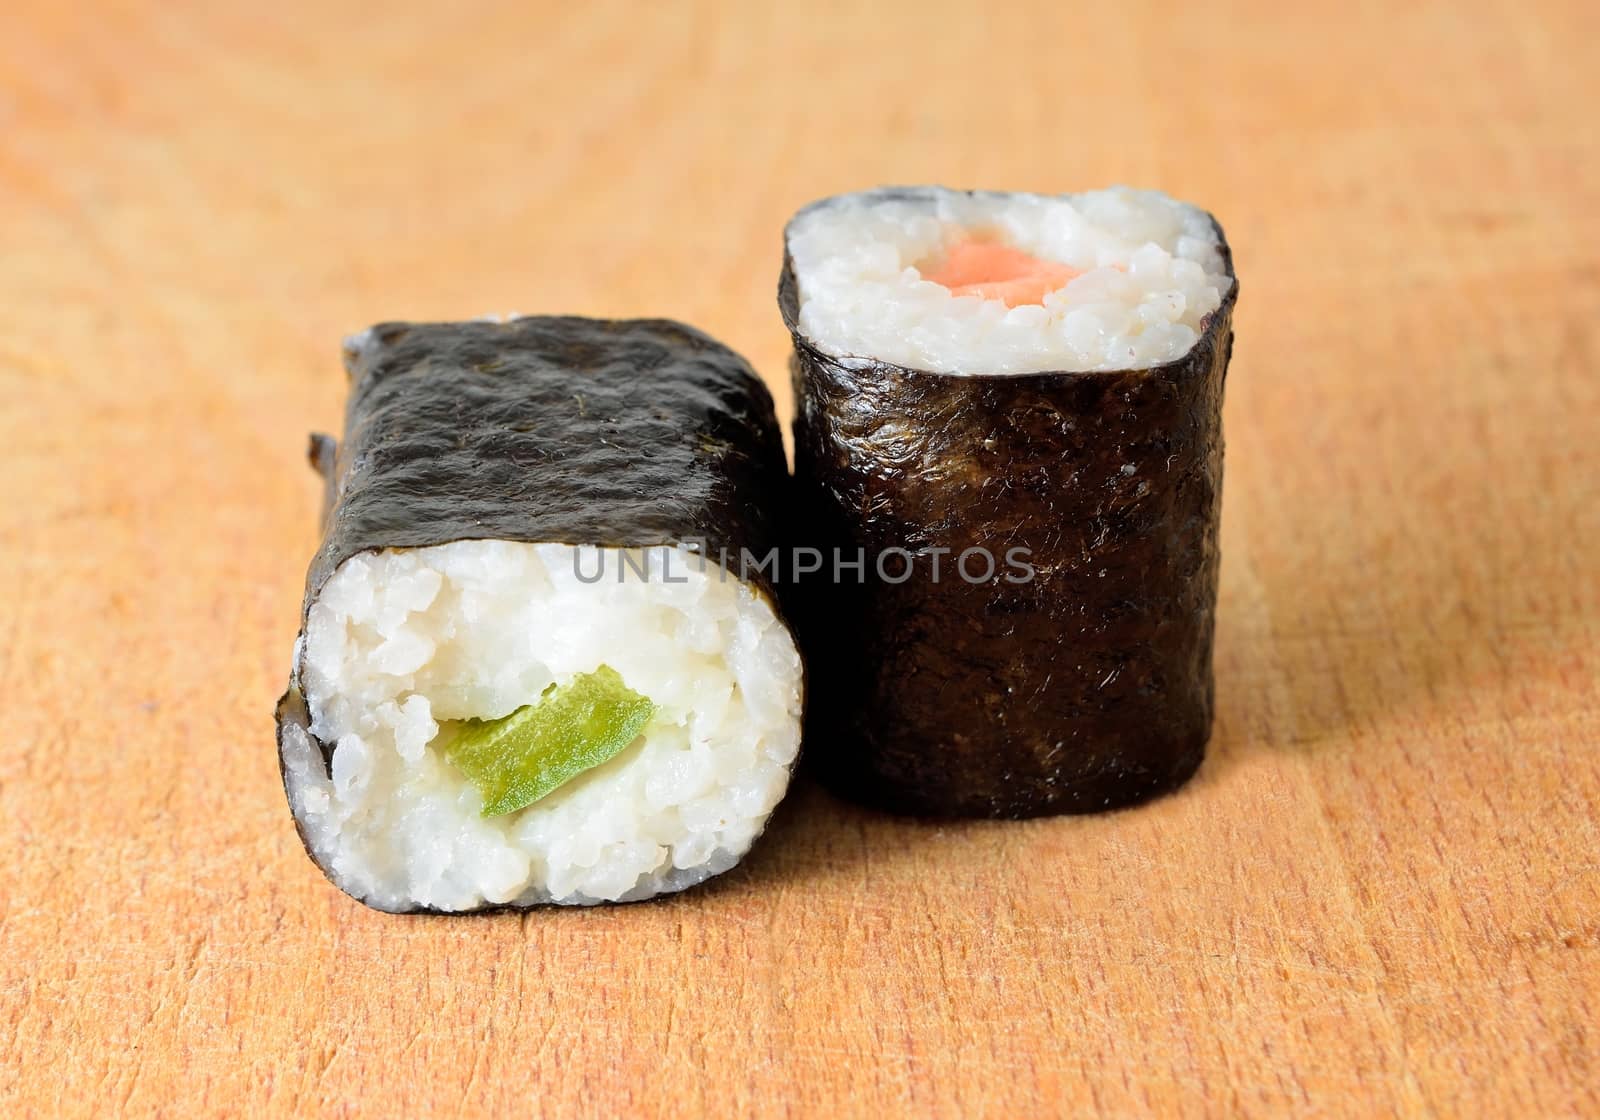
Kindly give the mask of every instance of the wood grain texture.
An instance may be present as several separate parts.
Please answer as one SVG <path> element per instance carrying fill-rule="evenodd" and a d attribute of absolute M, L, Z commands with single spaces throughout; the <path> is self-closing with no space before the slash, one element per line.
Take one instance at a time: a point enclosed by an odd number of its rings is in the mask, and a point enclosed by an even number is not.
<path fill-rule="evenodd" d="M 1600 653 L 1600 159 L 1596 8 L 1585 3 L 1356 4 L 1318 21 L 1294 5 L 767 5 L 452 5 L 22 2 L 0 36 L 0 651 L 10 699 L 0 709 L 0 1114 L 144 1114 L 990 1116 L 1063 1114 L 1549 1116 L 1600 1112 Z M 650 906 L 471 919 L 399 919 L 366 911 L 330 888 L 299 850 L 278 785 L 270 713 L 285 676 L 319 491 L 302 459 L 305 431 L 338 424 L 340 334 L 374 320 L 518 310 L 683 317 L 726 339 L 781 387 L 788 344 L 774 304 L 781 222 L 808 198 L 890 180 L 1062 190 L 1120 181 L 1159 186 L 1213 208 L 1229 230 L 1243 284 L 1230 386 L 1217 732 L 1210 761 L 1181 794 L 1121 815 L 1012 824 L 922 825 L 849 808 L 802 782 L 747 865 L 711 888 Z"/>

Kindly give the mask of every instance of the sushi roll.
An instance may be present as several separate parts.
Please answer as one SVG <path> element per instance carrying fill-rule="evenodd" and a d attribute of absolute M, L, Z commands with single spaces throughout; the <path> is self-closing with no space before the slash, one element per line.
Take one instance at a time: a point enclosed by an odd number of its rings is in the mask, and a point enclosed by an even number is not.
<path fill-rule="evenodd" d="M 1118 189 L 1060 196 L 922 188 L 879 188 L 810 204 L 787 225 L 779 302 L 794 344 L 796 498 L 809 544 L 833 559 L 800 586 L 802 642 L 814 675 L 808 757 L 833 788 L 874 805 L 916 814 L 1009 817 L 1110 809 L 1177 787 L 1199 766 L 1213 719 L 1212 653 L 1223 454 L 1221 409 L 1237 286 L 1225 237 L 1210 214 L 1157 193 Z"/>
<path fill-rule="evenodd" d="M 377 910 L 447 911 L 637 900 L 685 888 L 735 866 L 784 792 L 799 746 L 803 685 L 800 655 L 765 574 L 723 560 L 776 548 L 778 508 L 788 480 L 772 399 L 743 359 L 705 335 L 674 322 L 528 317 L 502 322 L 378 325 L 346 343 L 350 393 L 343 441 L 313 436 L 312 459 L 328 481 L 323 542 L 310 567 L 288 689 L 277 710 L 280 769 L 295 823 L 309 855 L 340 889 Z"/>

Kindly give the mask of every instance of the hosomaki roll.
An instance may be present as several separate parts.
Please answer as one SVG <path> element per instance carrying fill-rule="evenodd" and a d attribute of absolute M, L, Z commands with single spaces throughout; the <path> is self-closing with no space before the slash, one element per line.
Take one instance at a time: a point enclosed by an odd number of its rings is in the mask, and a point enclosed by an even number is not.
<path fill-rule="evenodd" d="M 350 396 L 343 442 L 314 436 L 311 456 L 328 480 L 325 538 L 310 567 L 289 689 L 277 709 L 282 776 L 298 832 L 313 860 L 339 888 L 378 910 L 455 910 L 636 900 L 688 887 L 733 866 L 747 850 L 784 792 L 800 741 L 802 661 L 763 572 L 729 572 L 716 558 L 776 548 L 776 510 L 788 478 L 770 394 L 742 358 L 699 332 L 673 322 L 524 317 L 502 323 L 380 324 L 346 343 Z"/>
<path fill-rule="evenodd" d="M 796 489 L 807 540 L 835 560 L 802 584 L 798 613 L 814 687 L 807 752 L 828 784 L 859 800 L 912 813 L 1009 817 L 1096 810 L 1131 804 L 1179 785 L 1199 766 L 1213 717 L 1212 653 L 1223 454 L 1221 409 L 1236 286 L 1223 231 L 1207 213 L 1157 193 L 1117 189 L 1064 196 L 893 187 L 834 197 L 805 207 L 788 225 L 779 304 L 794 341 Z"/>

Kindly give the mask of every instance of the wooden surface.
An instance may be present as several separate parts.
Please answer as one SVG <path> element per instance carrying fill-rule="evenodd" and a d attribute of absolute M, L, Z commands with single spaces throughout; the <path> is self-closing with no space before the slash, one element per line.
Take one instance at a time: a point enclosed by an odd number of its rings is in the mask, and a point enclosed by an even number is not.
<path fill-rule="evenodd" d="M 1064 1114 L 1549 1116 L 1600 1111 L 1600 717 L 1600 219 L 1596 9 L 1581 3 L 1358 5 L 1310 23 L 1294 4 L 1066 7 L 593 4 L 460 10 L 331 3 L 23 3 L 0 31 L 1 656 L 9 697 L 0 710 L 0 1114 L 420 1114 L 1005 1116 Z M 368 912 L 328 886 L 299 849 L 278 784 L 270 712 L 284 681 L 318 497 L 303 438 L 340 418 L 339 336 L 374 320 L 519 310 L 680 316 L 724 337 L 781 387 L 787 346 L 774 303 L 781 222 L 808 198 L 889 180 L 1061 190 L 1118 181 L 1158 186 L 1213 208 L 1231 234 L 1243 283 L 1229 396 L 1218 722 L 1210 760 L 1182 794 L 1122 815 L 1016 824 L 923 825 L 855 810 L 802 782 L 747 865 L 711 888 L 651 906 L 468 919 L 404 919 Z"/>

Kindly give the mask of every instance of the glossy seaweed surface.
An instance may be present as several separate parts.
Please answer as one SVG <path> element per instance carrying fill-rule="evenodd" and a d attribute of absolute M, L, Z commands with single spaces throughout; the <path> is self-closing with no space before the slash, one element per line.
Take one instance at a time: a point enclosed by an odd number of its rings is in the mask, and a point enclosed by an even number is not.
<path fill-rule="evenodd" d="M 781 441 L 770 393 L 741 357 L 694 328 L 664 320 L 609 321 L 572 317 L 526 317 L 503 323 L 383 324 L 371 329 L 370 342 L 347 355 L 351 386 L 344 439 L 332 455 L 325 436 L 313 440 L 313 464 L 331 472 L 324 541 L 308 576 L 307 604 L 336 567 L 357 552 L 486 538 L 628 547 L 702 541 L 712 550 L 764 549 L 777 543 L 778 502 L 787 483 Z"/>
<path fill-rule="evenodd" d="M 573 317 L 526 317 L 505 322 L 382 323 L 346 353 L 350 392 L 343 440 L 313 435 L 309 458 L 327 480 L 324 539 L 308 573 L 301 623 L 327 580 L 343 561 L 361 552 L 481 539 L 636 547 L 678 543 L 705 549 L 707 556 L 764 555 L 780 543 L 778 529 L 789 480 L 771 395 L 743 358 L 692 327 L 665 320 L 608 321 Z M 277 712 L 281 750 L 284 727 L 310 725 L 296 667 Z M 746 569 L 745 576 L 776 603 L 774 589 L 758 570 Z M 332 744 L 320 744 L 326 761 Z"/>
<path fill-rule="evenodd" d="M 1143 800 L 1181 784 L 1200 764 L 1213 720 L 1212 654 L 1223 455 L 1221 411 L 1237 283 L 1183 359 L 1145 370 L 956 377 L 863 359 L 839 360 L 821 351 L 799 328 L 797 281 L 786 253 L 778 300 L 794 339 L 796 487 L 803 537 L 818 548 L 872 557 L 889 548 L 922 551 L 906 580 L 897 561 L 881 579 L 869 559 L 866 580 L 834 583 L 831 572 L 804 582 L 795 598 L 812 685 L 806 759 L 834 789 L 852 798 L 897 811 L 933 815 L 1013 817 L 1107 809 Z M 996 579 L 971 583 L 951 573 L 952 559 L 976 547 L 996 557 Z M 1015 548 L 1026 549 L 1032 578 L 1005 558 Z M 949 549 L 935 581 L 929 550 Z M 986 570 L 975 553 L 968 572 Z"/>

